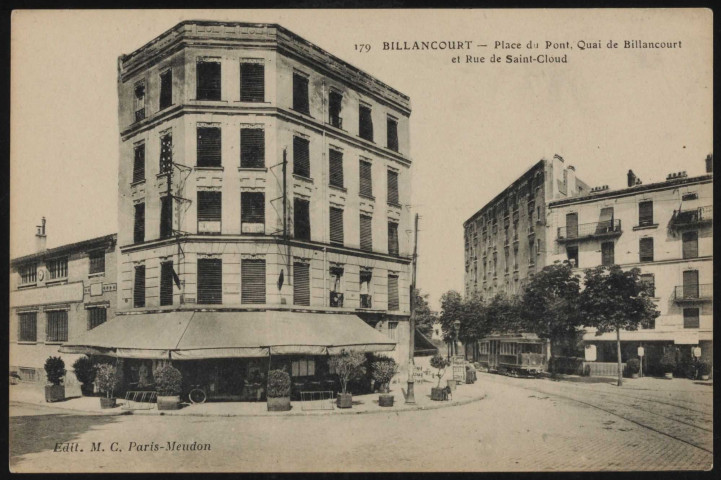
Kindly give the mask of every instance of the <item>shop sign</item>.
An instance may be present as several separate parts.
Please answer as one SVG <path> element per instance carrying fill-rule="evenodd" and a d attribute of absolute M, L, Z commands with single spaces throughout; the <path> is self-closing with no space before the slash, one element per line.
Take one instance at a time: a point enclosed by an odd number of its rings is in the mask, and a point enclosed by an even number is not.
<path fill-rule="evenodd" d="M 596 361 L 597 355 L 597 349 L 596 345 L 590 344 L 589 344 L 585 346 L 585 360 L 591 362 Z"/>

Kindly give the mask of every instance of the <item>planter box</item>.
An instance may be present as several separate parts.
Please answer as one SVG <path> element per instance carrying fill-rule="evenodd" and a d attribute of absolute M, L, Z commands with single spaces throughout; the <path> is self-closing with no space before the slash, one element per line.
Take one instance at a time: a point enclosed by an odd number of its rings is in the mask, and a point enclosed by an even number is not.
<path fill-rule="evenodd" d="M 435 387 L 434 386 L 431 390 L 431 400 L 436 401 L 444 401 L 448 399 L 445 388 Z"/>
<path fill-rule="evenodd" d="M 180 396 L 157 396 L 157 410 L 175 410 L 179 409 L 180 401 Z"/>
<path fill-rule="evenodd" d="M 45 385 L 45 396 L 46 402 L 54 402 L 61 401 L 65 399 L 65 385 Z"/>
<path fill-rule="evenodd" d="M 117 404 L 117 399 L 115 398 L 99 397 L 101 409 L 104 409 L 115 408 Z"/>
<path fill-rule="evenodd" d="M 92 384 L 81 384 L 80 388 L 82 396 L 93 396 L 94 394 L 94 385 Z"/>
<path fill-rule="evenodd" d="M 708 375 L 701 375 L 700 378 L 702 381 L 706 381 L 709 380 L 710 376 Z"/>
<path fill-rule="evenodd" d="M 352 394 L 348 393 L 344 394 L 342 393 L 338 393 L 337 400 L 337 404 L 338 408 L 352 408 Z"/>
<path fill-rule="evenodd" d="M 288 396 L 286 397 L 267 397 L 267 411 L 287 411 L 291 409 L 291 404 L 290 397 Z"/>
<path fill-rule="evenodd" d="M 394 396 L 390 394 L 383 394 L 379 395 L 379 406 L 384 407 L 392 407 L 394 403 Z"/>
<path fill-rule="evenodd" d="M 630 377 L 630 378 L 635 379 L 639 378 L 639 374 L 637 373 L 632 373 Z"/>
<path fill-rule="evenodd" d="M 673 373 L 671 372 L 667 372 L 669 373 L 665 373 L 664 375 L 666 379 L 673 379 Z"/>

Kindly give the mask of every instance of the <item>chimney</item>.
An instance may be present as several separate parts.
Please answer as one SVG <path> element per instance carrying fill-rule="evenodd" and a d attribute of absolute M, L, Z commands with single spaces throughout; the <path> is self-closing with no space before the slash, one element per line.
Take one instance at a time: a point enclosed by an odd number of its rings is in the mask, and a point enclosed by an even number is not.
<path fill-rule="evenodd" d="M 567 182 L 566 186 L 567 196 L 569 197 L 577 195 L 576 174 L 574 166 L 568 165 L 566 169 L 567 174 L 566 175 L 566 182 Z"/>
<path fill-rule="evenodd" d="M 710 153 L 705 159 L 706 173 L 712 173 L 713 171 L 713 157 Z"/>
<path fill-rule="evenodd" d="M 637 177 L 636 176 L 630 168 L 627 174 L 627 186 L 630 187 L 635 186 Z"/>
<path fill-rule="evenodd" d="M 35 236 L 36 251 L 39 252 L 47 250 L 46 243 L 46 221 L 45 217 L 42 217 L 41 225 L 36 226 L 37 232 Z"/>

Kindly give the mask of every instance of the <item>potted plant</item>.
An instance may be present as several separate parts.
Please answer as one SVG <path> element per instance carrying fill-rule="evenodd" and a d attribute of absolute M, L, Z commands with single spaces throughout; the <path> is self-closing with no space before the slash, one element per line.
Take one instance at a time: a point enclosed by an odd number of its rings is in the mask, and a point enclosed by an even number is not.
<path fill-rule="evenodd" d="M 352 408 L 352 393 L 347 393 L 347 386 L 350 381 L 360 378 L 365 374 L 366 370 L 365 366 L 366 358 L 364 354 L 360 352 L 346 351 L 342 351 L 341 355 L 332 357 L 329 362 L 331 369 L 335 371 L 339 379 L 341 386 L 341 391 L 338 395 L 337 400 L 337 406 L 340 408 Z"/>
<path fill-rule="evenodd" d="M 437 369 L 437 373 L 433 376 L 438 376 L 438 382 L 437 387 L 433 387 L 431 390 L 431 400 L 437 401 L 441 401 L 446 399 L 447 397 L 445 389 L 440 387 L 440 383 L 443 376 L 446 368 L 450 365 L 450 361 L 444 357 L 438 354 L 437 354 L 431 358 L 430 363 L 431 367 Z"/>
<path fill-rule="evenodd" d="M 708 362 L 701 362 L 699 366 L 699 371 L 700 379 L 705 381 L 709 380 L 711 369 L 711 364 Z"/>
<path fill-rule="evenodd" d="M 46 374 L 48 383 L 45 387 L 45 396 L 46 402 L 55 402 L 64 400 L 65 396 L 65 388 L 62 383 L 66 372 L 64 361 L 59 357 L 50 356 L 46 361 L 44 367 Z"/>
<path fill-rule="evenodd" d="M 380 385 L 381 394 L 379 396 L 379 406 L 384 407 L 388 407 L 393 406 L 394 400 L 394 396 L 389 393 L 390 391 L 389 386 L 390 382 L 397 372 L 398 368 L 397 364 L 393 358 L 387 357 L 385 358 L 380 358 L 371 364 L 372 370 L 372 376 L 374 381 Z"/>
<path fill-rule="evenodd" d="M 97 365 L 95 369 L 95 384 L 98 390 L 102 395 L 100 398 L 100 405 L 102 409 L 115 408 L 117 399 L 114 396 L 114 392 L 117 386 L 118 380 L 116 367 L 106 363 Z"/>
<path fill-rule="evenodd" d="M 660 363 L 661 368 L 664 373 L 666 379 L 673 379 L 673 372 L 676 367 L 676 361 L 675 352 L 669 350 L 664 353 Z"/>
<path fill-rule="evenodd" d="M 267 411 L 287 411 L 291 409 L 290 395 L 291 393 L 291 381 L 290 376 L 285 370 L 271 370 L 268 375 L 267 386 Z"/>
<path fill-rule="evenodd" d="M 627 371 L 631 378 L 638 378 L 639 373 L 640 369 L 640 360 L 637 358 L 630 358 L 626 363 L 626 367 Z"/>
<path fill-rule="evenodd" d="M 158 410 L 178 410 L 180 403 L 180 393 L 182 385 L 182 376 L 181 372 L 170 364 L 166 364 L 157 368 L 153 373 L 155 381 L 157 393 L 157 406 Z"/>
<path fill-rule="evenodd" d="M 75 376 L 81 385 L 81 393 L 85 396 L 92 396 L 93 392 L 93 383 L 95 379 L 96 373 L 92 360 L 86 356 L 81 356 L 72 365 Z"/>

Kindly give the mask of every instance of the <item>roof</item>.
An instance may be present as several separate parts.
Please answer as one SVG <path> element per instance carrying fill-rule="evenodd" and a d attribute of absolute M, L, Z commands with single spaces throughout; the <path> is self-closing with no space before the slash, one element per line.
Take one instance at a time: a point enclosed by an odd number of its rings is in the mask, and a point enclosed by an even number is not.
<path fill-rule="evenodd" d="M 11 266 L 16 266 L 23 263 L 65 253 L 71 253 L 89 250 L 109 244 L 114 245 L 117 240 L 117 233 L 107 235 L 73 243 L 60 246 L 23 256 L 11 259 Z"/>

